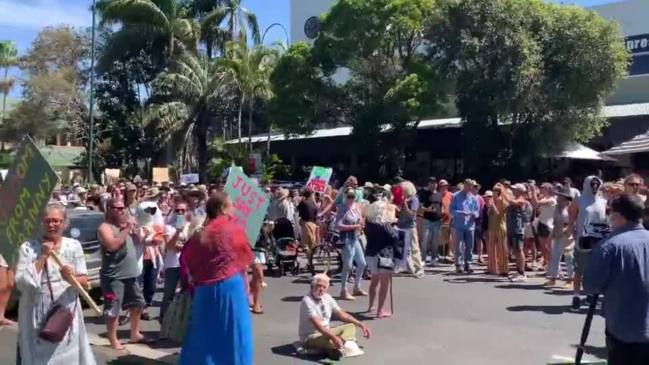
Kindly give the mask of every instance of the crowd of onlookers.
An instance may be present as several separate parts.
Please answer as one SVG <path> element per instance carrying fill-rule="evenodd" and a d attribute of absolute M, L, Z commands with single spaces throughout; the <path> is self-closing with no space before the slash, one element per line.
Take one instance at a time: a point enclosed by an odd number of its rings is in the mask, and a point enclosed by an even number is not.
<path fill-rule="evenodd" d="M 354 324 L 368 337 L 370 329 L 344 312 L 327 292 L 330 278 L 317 272 L 314 256 L 327 234 L 335 233 L 340 257 L 340 300 L 352 300 L 368 295 L 368 311 L 383 319 L 393 315 L 386 302 L 394 274 L 409 274 L 416 278 L 424 278 L 426 266 L 453 265 L 458 274 L 473 274 L 477 264 L 483 266 L 485 274 L 504 276 L 515 282 L 527 281 L 526 272 L 545 272 L 547 287 L 555 287 L 560 279 L 564 289 L 573 289 L 572 309 L 582 307 L 581 286 L 589 287 L 588 270 L 595 251 L 616 227 L 616 211 L 627 222 L 634 222 L 633 208 L 641 205 L 641 215 L 645 214 L 646 189 L 642 178 L 636 174 L 609 183 L 594 175 L 585 178 L 580 192 L 568 177 L 559 182 L 510 182 L 503 179 L 487 190 L 470 178 L 452 187 L 445 179 L 430 178 L 419 190 L 412 182 L 400 180 L 391 185 L 363 184 L 351 175 L 338 190 L 328 186 L 324 193 L 293 190 L 271 185 L 263 186 L 271 201 L 259 240 L 250 247 L 245 231 L 230 219 L 232 204 L 223 190 L 224 184 L 178 186 L 168 183 L 149 185 L 143 180 L 123 181 L 107 186 L 74 184 L 68 189 L 56 188 L 43 217 L 44 238 L 21 245 L 15 276 L 23 301 L 19 318 L 21 328 L 20 353 L 26 363 L 36 363 L 51 356 L 83 364 L 94 363 L 70 277 L 87 282 L 83 250 L 78 242 L 62 236 L 68 209 L 104 211 L 106 221 L 97 229 L 102 252 L 100 277 L 108 339 L 115 350 L 124 350 L 116 331 L 121 322 L 130 321 L 130 343 L 149 343 L 140 332 L 140 320 L 152 320 L 149 311 L 159 278 L 164 284 L 159 320 L 163 324 L 169 307 L 180 294 L 191 297 L 191 312 L 187 316 L 201 321 L 186 320 L 180 364 L 199 364 L 215 358 L 239 364 L 252 364 L 252 338 L 250 314 L 264 314 L 261 297 L 264 285 L 264 267 L 269 258 L 269 247 L 275 244 L 272 233 L 275 222 L 289 222 L 293 241 L 304 249 L 308 271 L 315 275 L 311 287 L 300 306 L 299 343 L 307 349 L 339 353 L 339 349 L 355 339 Z M 62 306 L 75 315 L 68 332 L 70 349 L 60 354 L 46 342 L 34 340 L 42 329 L 34 323 L 46 323 L 52 312 Z M 58 252 L 69 266 L 61 271 L 48 262 L 52 252 Z M 332 314 L 351 324 L 337 328 L 328 327 Z M 2 278 L 9 284 L 11 272 L 3 262 Z M 363 278 L 371 279 L 368 292 L 363 289 Z M 11 324 L 1 316 L 2 324 Z M 606 291 L 600 280 L 598 288 Z"/>

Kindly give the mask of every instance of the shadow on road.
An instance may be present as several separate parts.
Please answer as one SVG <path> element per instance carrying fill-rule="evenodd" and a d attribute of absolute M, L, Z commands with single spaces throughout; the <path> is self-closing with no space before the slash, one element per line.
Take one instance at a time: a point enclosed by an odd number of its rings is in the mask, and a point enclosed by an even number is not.
<path fill-rule="evenodd" d="M 171 363 L 166 361 L 165 362 L 166 357 L 160 360 L 153 360 L 134 355 L 129 354 L 108 362 L 105 364 L 110 365 L 161 365 Z M 170 355 L 169 358 L 175 358 L 175 355 Z"/>
<path fill-rule="evenodd" d="M 512 306 L 505 308 L 509 311 L 514 312 L 524 312 L 528 311 L 537 312 L 542 312 L 546 314 L 557 315 L 565 313 L 579 313 L 586 314 L 586 308 L 583 308 L 578 311 L 572 311 L 570 305 L 553 306 L 547 305 L 522 305 L 520 306 Z"/>
<path fill-rule="evenodd" d="M 598 347 L 589 345 L 585 345 L 584 348 L 584 353 L 590 355 L 591 355 L 600 359 L 607 359 L 608 355 L 608 353 L 605 347 Z M 574 351 L 576 351 L 578 344 L 574 344 L 570 346 L 576 350 Z"/>
<path fill-rule="evenodd" d="M 329 360 L 323 355 L 301 355 L 296 352 L 295 347 L 291 344 L 287 344 L 271 348 L 271 352 L 276 355 L 284 356 L 292 358 L 296 361 L 300 361 L 299 364 L 332 364 L 333 362 Z"/>
<path fill-rule="evenodd" d="M 506 284 L 504 285 L 496 285 L 495 288 L 504 289 L 517 289 L 530 290 L 534 290 L 547 289 L 541 284 Z"/>
<path fill-rule="evenodd" d="M 476 283 L 485 283 L 500 282 L 504 282 L 505 279 L 500 278 L 478 277 L 457 277 L 453 278 L 443 279 L 444 282 L 455 284 Z"/>
<path fill-rule="evenodd" d="M 301 302 L 303 296 L 288 296 L 281 299 L 282 302 Z"/>

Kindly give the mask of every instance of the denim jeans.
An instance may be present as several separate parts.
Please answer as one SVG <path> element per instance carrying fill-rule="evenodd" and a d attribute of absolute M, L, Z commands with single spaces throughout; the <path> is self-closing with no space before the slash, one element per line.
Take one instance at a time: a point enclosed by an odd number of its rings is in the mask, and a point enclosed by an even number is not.
<path fill-rule="evenodd" d="M 565 242 L 561 239 L 553 238 L 552 243 L 550 262 L 547 274 L 547 278 L 555 279 L 559 278 L 559 271 L 561 260 L 562 255 L 564 256 L 564 260 L 566 265 L 566 278 L 572 278 L 574 273 L 574 258 L 572 252 L 564 254 L 565 248 Z"/>
<path fill-rule="evenodd" d="M 164 314 L 169 306 L 173 300 L 175 296 L 177 287 L 180 280 L 180 270 L 179 266 L 174 268 L 169 268 L 165 269 L 164 284 L 163 297 L 160 309 L 160 315 L 159 317 L 161 323 L 163 319 Z"/>
<path fill-rule="evenodd" d="M 355 288 L 360 288 L 362 278 L 366 263 L 363 250 L 360 242 L 357 237 L 349 237 L 345 239 L 345 243 L 342 249 L 342 261 L 343 267 L 341 275 L 341 289 L 346 290 L 348 278 L 353 264 L 354 262 L 356 265 L 355 280 Z"/>
<path fill-rule="evenodd" d="M 151 306 L 156 289 L 156 285 L 160 266 L 159 263 L 154 267 L 152 260 L 144 260 L 144 267 L 142 277 L 143 291 L 143 295 L 147 306 Z"/>
<path fill-rule="evenodd" d="M 455 265 L 460 268 L 462 261 L 464 264 L 464 268 L 469 269 L 472 261 L 472 254 L 474 242 L 474 237 L 475 233 L 473 228 L 459 228 L 455 227 L 455 236 L 456 238 L 454 254 L 455 256 Z"/>
<path fill-rule="evenodd" d="M 423 218 L 423 232 L 421 244 L 421 251 L 422 259 L 425 260 L 430 250 L 432 261 L 434 262 L 437 258 L 438 254 L 439 240 L 439 234 L 441 227 L 441 221 L 437 221 L 433 222 Z"/>

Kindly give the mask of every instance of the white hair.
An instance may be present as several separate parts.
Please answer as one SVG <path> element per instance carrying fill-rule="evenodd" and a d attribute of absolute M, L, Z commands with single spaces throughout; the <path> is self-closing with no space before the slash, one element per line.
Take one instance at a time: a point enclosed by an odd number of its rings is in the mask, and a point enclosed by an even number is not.
<path fill-rule="evenodd" d="M 317 284 L 319 282 L 324 282 L 328 287 L 330 283 L 330 279 L 325 273 L 321 273 L 313 276 L 311 283 L 311 286 L 313 286 Z"/>

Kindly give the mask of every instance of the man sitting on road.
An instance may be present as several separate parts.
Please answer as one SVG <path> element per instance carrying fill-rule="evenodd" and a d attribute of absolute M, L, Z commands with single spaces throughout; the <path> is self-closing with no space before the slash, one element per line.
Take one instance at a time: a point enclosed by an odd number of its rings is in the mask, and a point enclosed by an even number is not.
<path fill-rule="evenodd" d="M 329 276 L 322 274 L 318 274 L 313 277 L 309 294 L 303 297 L 300 308 L 299 327 L 299 336 L 304 348 L 308 350 L 314 350 L 324 352 L 331 358 L 338 359 L 342 356 L 342 351 L 347 341 L 356 342 L 356 325 L 361 329 L 365 338 L 369 338 L 371 334 L 369 328 L 341 309 L 337 303 L 327 292 L 330 282 Z M 330 322 L 332 314 L 345 324 L 341 326 L 330 328 Z"/>

